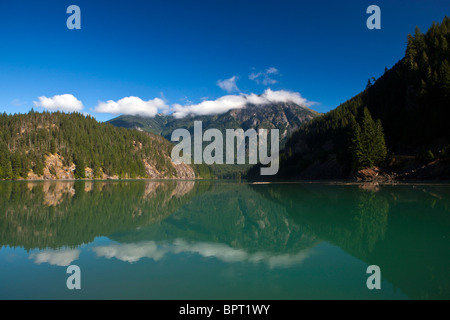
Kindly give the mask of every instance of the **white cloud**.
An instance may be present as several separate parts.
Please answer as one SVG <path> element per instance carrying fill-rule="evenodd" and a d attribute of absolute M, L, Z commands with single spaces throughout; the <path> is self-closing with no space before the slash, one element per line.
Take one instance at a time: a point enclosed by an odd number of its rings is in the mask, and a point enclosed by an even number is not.
<path fill-rule="evenodd" d="M 279 73 L 278 69 L 274 68 L 275 67 L 271 67 L 263 71 L 256 73 L 252 73 L 249 75 L 249 79 L 257 82 L 258 84 L 262 84 L 266 86 L 276 84 L 278 81 L 270 77 L 269 75 L 278 75 Z"/>
<path fill-rule="evenodd" d="M 56 95 L 50 98 L 44 96 L 38 97 L 39 101 L 32 101 L 36 107 L 41 107 L 48 110 L 53 111 L 75 112 L 83 110 L 84 107 L 81 101 L 76 98 L 71 94 L 65 94 L 61 95 Z"/>
<path fill-rule="evenodd" d="M 278 69 L 274 68 L 275 67 L 271 67 L 266 70 L 266 74 L 277 74 L 279 73 Z"/>
<path fill-rule="evenodd" d="M 232 109 L 239 109 L 243 108 L 248 104 L 262 105 L 272 103 L 281 103 L 292 102 L 302 106 L 309 106 L 314 104 L 301 96 L 300 93 L 282 90 L 275 91 L 268 89 L 261 95 L 251 94 L 231 95 L 227 95 L 214 100 L 210 100 L 204 101 L 198 104 L 186 105 L 174 104 L 172 107 L 173 115 L 177 118 L 182 118 L 188 115 L 207 115 L 224 113 Z"/>
<path fill-rule="evenodd" d="M 35 260 L 33 261 L 37 264 L 47 263 L 51 265 L 62 266 L 67 266 L 71 265 L 71 263 L 79 258 L 80 252 L 79 250 L 63 250 L 59 251 L 53 250 L 43 251 L 38 253 L 30 254 L 29 258 Z"/>
<path fill-rule="evenodd" d="M 20 99 L 16 98 L 17 99 L 13 99 L 10 104 L 17 107 L 21 106 L 25 104 L 25 102 L 22 102 Z"/>
<path fill-rule="evenodd" d="M 199 104 L 187 105 L 184 106 L 179 104 L 175 104 L 172 106 L 173 114 L 176 118 L 182 118 L 190 114 L 195 115 L 204 115 L 225 113 L 229 110 L 233 109 L 237 109 L 245 107 L 245 100 L 244 96 L 239 95 L 229 95 L 218 98 L 217 100 L 207 100 L 200 103 Z"/>
<path fill-rule="evenodd" d="M 169 109 L 169 107 L 164 100 L 160 98 L 156 98 L 152 100 L 144 101 L 138 97 L 131 96 L 116 101 L 109 100 L 108 102 L 100 102 L 95 109 L 96 112 L 103 113 L 117 114 L 136 115 L 151 117 L 154 117 L 159 111 L 163 112 Z"/>
<path fill-rule="evenodd" d="M 299 105 L 305 106 L 309 106 L 313 104 L 313 103 L 308 101 L 299 94 L 301 93 L 296 92 L 292 92 L 283 90 L 273 91 L 271 89 L 267 89 L 263 95 L 264 98 L 267 99 L 268 103 L 273 102 L 293 102 Z"/>
<path fill-rule="evenodd" d="M 177 118 L 182 118 L 191 115 L 204 115 L 221 114 L 233 109 L 240 109 L 245 108 L 248 104 L 261 105 L 273 103 L 281 103 L 292 102 L 302 106 L 310 106 L 314 104 L 301 96 L 300 93 L 283 90 L 274 91 L 270 89 L 266 89 L 264 93 L 259 95 L 253 93 L 247 94 L 226 95 L 214 100 L 204 100 L 197 104 L 195 104 L 186 97 L 182 99 L 183 104 L 173 104 L 169 106 L 166 101 L 160 98 L 156 98 L 152 100 L 144 101 L 138 97 L 127 97 L 117 101 L 99 102 L 94 112 L 103 113 L 116 114 L 139 115 L 147 117 L 153 117 L 159 113 L 172 114 Z"/>
<path fill-rule="evenodd" d="M 238 79 L 237 75 L 232 77 L 228 79 L 218 81 L 217 84 L 221 89 L 227 91 L 228 93 L 241 91 L 238 89 L 236 82 Z"/>

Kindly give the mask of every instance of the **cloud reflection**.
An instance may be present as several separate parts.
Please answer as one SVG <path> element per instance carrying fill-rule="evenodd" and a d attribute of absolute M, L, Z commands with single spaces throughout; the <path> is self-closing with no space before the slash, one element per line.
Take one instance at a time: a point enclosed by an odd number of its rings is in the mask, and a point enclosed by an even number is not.
<path fill-rule="evenodd" d="M 80 254 L 80 250 L 73 250 L 70 249 L 66 250 L 48 250 L 42 251 L 38 253 L 33 253 L 29 255 L 29 259 L 34 259 L 34 262 L 37 264 L 47 263 L 51 265 L 60 266 L 67 266 L 71 265 L 73 261 L 78 260 Z"/>
<path fill-rule="evenodd" d="M 284 268 L 300 264 L 310 256 L 310 250 L 302 250 L 294 254 L 286 254 L 278 255 L 274 253 L 261 251 L 260 252 L 250 253 L 242 249 L 235 249 L 225 244 L 201 242 L 194 242 L 190 243 L 182 239 L 178 239 L 171 243 L 167 243 L 159 244 L 154 241 L 150 241 L 127 244 L 116 244 L 94 247 L 93 249 L 97 256 L 109 259 L 114 258 L 126 262 L 133 263 L 137 262 L 143 258 L 149 258 L 158 261 L 168 254 L 180 254 L 184 253 L 193 254 L 197 254 L 206 258 L 215 258 L 227 263 L 234 263 L 243 262 L 259 264 L 265 264 L 271 268 Z"/>

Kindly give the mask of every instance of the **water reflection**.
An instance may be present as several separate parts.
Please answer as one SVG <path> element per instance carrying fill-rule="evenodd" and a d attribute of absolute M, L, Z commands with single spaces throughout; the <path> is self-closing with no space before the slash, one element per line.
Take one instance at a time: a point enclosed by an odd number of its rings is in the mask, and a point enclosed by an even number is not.
<path fill-rule="evenodd" d="M 244 264 L 264 266 L 271 270 L 300 266 L 315 257 L 315 249 L 321 243 L 332 244 L 367 264 L 375 264 L 381 267 L 384 278 L 413 298 L 450 298 L 450 292 L 450 191 L 449 185 L 386 186 L 372 185 L 273 184 L 248 185 L 235 183 L 180 181 L 130 181 L 126 182 L 0 182 L 0 246 L 19 247 L 29 251 L 29 258 L 36 264 L 67 266 L 82 259 L 85 251 L 80 245 L 93 243 L 89 250 L 100 260 L 110 259 L 136 264 L 144 259 L 160 262 L 174 255 L 201 257 L 205 262 L 218 261 L 228 264 Z M 93 241 L 97 237 L 106 237 L 115 242 L 101 245 Z"/>
<path fill-rule="evenodd" d="M 187 201 L 191 196 L 194 186 L 193 182 L 187 181 L 170 182 L 139 181 L 135 182 L 70 182 L 0 183 L 0 194 L 2 200 L 0 204 L 0 242 L 1 246 L 23 247 L 27 250 L 65 247 L 76 247 L 84 243 L 92 242 L 95 237 L 108 235 L 118 231 L 133 230 L 139 227 L 161 222 Z"/>
<path fill-rule="evenodd" d="M 295 254 L 283 254 L 277 255 L 270 252 L 258 252 L 250 253 L 242 249 L 236 249 L 224 244 L 218 243 L 195 242 L 191 243 L 182 239 L 178 239 L 171 243 L 165 243 L 159 244 L 154 241 L 149 241 L 137 243 L 123 244 L 114 244 L 106 246 L 98 246 L 93 248 L 98 257 L 103 257 L 108 259 L 115 258 L 124 262 L 133 263 L 137 262 L 143 258 L 149 258 L 158 261 L 165 257 L 168 254 L 196 254 L 206 258 L 214 258 L 227 263 L 232 263 L 245 262 L 257 264 L 261 263 L 265 264 L 271 268 L 284 268 L 301 264 L 310 254 L 310 250 L 303 250 Z"/>
<path fill-rule="evenodd" d="M 354 186 L 317 185 L 312 184 L 293 187 L 288 185 L 274 185 L 270 188 L 253 187 L 257 192 L 284 206 L 297 225 L 308 226 L 310 232 L 318 238 L 338 246 L 347 252 L 370 265 L 380 265 L 383 276 L 413 299 L 435 299 L 450 298 L 450 185 L 414 185 L 380 186 L 373 188 Z"/>
<path fill-rule="evenodd" d="M 51 265 L 68 267 L 67 266 L 71 265 L 74 261 L 78 260 L 81 252 L 77 249 L 59 249 L 57 250 L 45 250 L 35 253 L 31 253 L 29 256 L 30 259 L 34 260 L 35 263 L 39 265 L 43 263 L 47 263 Z"/>

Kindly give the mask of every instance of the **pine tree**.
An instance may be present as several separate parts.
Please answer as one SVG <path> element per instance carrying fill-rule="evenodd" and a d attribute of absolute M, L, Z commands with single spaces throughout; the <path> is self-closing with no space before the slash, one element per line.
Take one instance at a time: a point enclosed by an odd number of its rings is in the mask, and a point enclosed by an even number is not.
<path fill-rule="evenodd" d="M 52 139 L 50 145 L 50 152 L 51 154 L 55 154 L 57 152 L 56 143 L 54 139 Z"/>
<path fill-rule="evenodd" d="M 376 129 L 375 144 L 375 148 L 374 152 L 375 156 L 375 164 L 379 164 L 385 160 L 387 156 L 387 148 L 385 140 L 384 133 L 381 121 L 379 118 L 376 122 Z"/>
<path fill-rule="evenodd" d="M 357 170 L 361 169 L 362 164 L 361 162 L 363 153 L 361 139 L 361 129 L 354 116 L 352 114 L 349 121 L 350 121 L 349 148 L 349 152 L 351 160 L 351 165 L 353 169 Z"/>
<path fill-rule="evenodd" d="M 441 64 L 440 72 L 441 84 L 441 88 L 442 92 L 445 97 L 450 98 L 450 65 L 448 61 L 444 59 Z"/>
<path fill-rule="evenodd" d="M 417 56 L 418 56 L 415 38 L 411 35 L 407 35 L 407 48 L 405 58 L 406 56 L 406 63 L 410 71 L 414 71 L 417 70 L 418 66 L 417 61 Z"/>
<path fill-rule="evenodd" d="M 14 177 L 13 172 L 12 165 L 10 161 L 8 161 L 7 160 L 6 165 L 4 168 L 4 179 L 13 179 Z"/>
<path fill-rule="evenodd" d="M 349 150 L 352 161 L 352 167 L 357 170 L 363 168 L 372 167 L 379 164 L 384 161 L 387 155 L 387 150 L 382 125 L 380 120 L 374 121 L 368 109 L 364 108 L 361 122 L 361 126 L 357 123 L 354 117 L 350 117 L 350 137 Z"/>
<path fill-rule="evenodd" d="M 35 164 L 33 168 L 33 171 L 36 175 L 41 176 L 44 174 L 44 162 L 42 158 L 43 157 L 37 156 L 35 160 Z"/>
<path fill-rule="evenodd" d="M 84 159 L 82 157 L 78 156 L 75 160 L 74 162 L 76 167 L 75 170 L 74 175 L 75 179 L 84 179 L 86 178 L 85 173 L 85 169 L 86 167 Z"/>
<path fill-rule="evenodd" d="M 361 126 L 361 140 L 362 148 L 361 167 L 371 167 L 375 165 L 375 160 L 376 154 L 375 156 L 376 138 L 376 127 L 375 123 L 372 118 L 369 111 L 366 106 L 366 108 L 364 108 Z"/>

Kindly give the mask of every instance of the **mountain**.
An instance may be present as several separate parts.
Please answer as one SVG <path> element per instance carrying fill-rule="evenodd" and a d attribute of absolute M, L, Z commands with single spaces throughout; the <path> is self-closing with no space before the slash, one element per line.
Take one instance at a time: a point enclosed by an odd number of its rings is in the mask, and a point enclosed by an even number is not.
<path fill-rule="evenodd" d="M 68 180 L 90 178 L 109 179 L 132 178 L 151 178 L 155 179 L 174 178 L 180 179 L 197 177 L 194 168 L 186 164 L 175 165 L 171 160 L 172 143 L 158 135 L 120 128 L 107 124 L 97 122 L 94 118 L 77 113 L 67 114 L 58 112 L 54 113 L 39 113 L 32 111 L 28 114 L 0 115 L 0 179 L 63 179 Z"/>
<path fill-rule="evenodd" d="M 192 134 L 193 130 L 194 121 L 203 121 L 203 131 L 212 128 L 218 129 L 224 132 L 225 129 L 234 129 L 241 128 L 245 130 L 252 128 L 257 130 L 261 128 L 268 129 L 280 129 L 281 144 L 283 145 L 289 136 L 299 128 L 301 124 L 310 120 L 319 115 L 318 113 L 306 107 L 291 102 L 259 105 L 248 104 L 245 108 L 239 109 L 234 109 L 222 114 L 198 116 L 191 115 L 184 118 L 178 119 L 171 115 L 164 115 L 160 114 L 152 118 L 137 116 L 123 115 L 107 122 L 117 127 L 132 128 L 161 135 L 169 140 L 173 131 L 179 128 L 183 128 L 188 129 Z"/>
<path fill-rule="evenodd" d="M 169 140 L 171 139 L 172 132 L 179 128 L 184 128 L 188 130 L 193 134 L 194 126 L 194 121 L 202 121 L 203 130 L 214 128 L 220 130 L 225 135 L 225 130 L 241 128 L 244 130 L 251 128 L 256 129 L 274 129 L 276 128 L 280 130 L 280 146 L 282 147 L 293 132 L 295 132 L 304 122 L 308 122 L 320 114 L 308 108 L 291 102 L 260 105 L 248 104 L 245 108 L 239 109 L 233 109 L 223 114 L 196 116 L 190 115 L 186 117 L 178 119 L 171 115 L 158 114 L 153 118 L 138 116 L 123 115 L 109 121 L 108 123 L 118 127 L 122 127 L 130 129 L 135 129 L 139 131 L 149 132 L 160 135 Z M 251 165 L 236 165 L 219 164 L 207 165 L 203 164 L 194 166 L 197 174 L 203 177 L 214 177 L 228 179 L 241 179 L 251 167 Z"/>
<path fill-rule="evenodd" d="M 376 166 L 380 166 L 384 172 L 400 179 L 405 178 L 423 179 L 430 178 L 450 178 L 450 170 L 448 164 L 450 157 L 450 127 L 448 123 L 450 116 L 450 18 L 446 17 L 441 24 L 435 22 L 425 35 L 417 27 L 414 35 L 408 35 L 405 57 L 373 83 L 369 80 L 366 90 L 329 112 L 316 118 L 302 126 L 286 143 L 281 159 L 278 178 L 298 178 L 302 179 L 331 178 L 347 178 L 360 170 Z M 252 170 L 249 175 L 254 177 L 257 170 Z M 372 172 L 376 177 L 380 172 Z"/>

